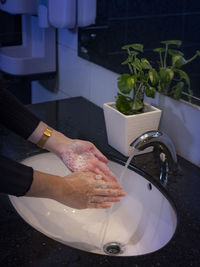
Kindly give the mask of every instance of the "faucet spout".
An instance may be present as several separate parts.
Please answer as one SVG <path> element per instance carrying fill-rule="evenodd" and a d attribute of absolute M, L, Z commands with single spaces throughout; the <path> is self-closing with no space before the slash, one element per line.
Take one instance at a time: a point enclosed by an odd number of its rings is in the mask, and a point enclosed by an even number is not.
<path fill-rule="evenodd" d="M 163 185 L 166 186 L 168 179 L 169 172 L 174 170 L 177 169 L 177 158 L 175 148 L 172 141 L 171 140 L 165 133 L 158 131 L 150 131 L 146 132 L 140 136 L 130 144 L 131 147 L 139 151 L 143 151 L 144 149 L 148 147 L 153 146 L 158 154 L 159 154 L 160 168 L 160 180 Z"/>

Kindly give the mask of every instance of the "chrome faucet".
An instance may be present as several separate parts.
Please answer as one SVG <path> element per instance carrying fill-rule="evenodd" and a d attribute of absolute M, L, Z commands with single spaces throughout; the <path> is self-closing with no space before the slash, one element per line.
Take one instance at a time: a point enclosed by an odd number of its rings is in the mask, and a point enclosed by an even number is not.
<path fill-rule="evenodd" d="M 139 151 L 141 151 L 148 147 L 152 146 L 155 148 L 157 155 L 158 153 L 160 164 L 160 181 L 164 187 L 165 186 L 167 185 L 169 173 L 177 169 L 177 158 L 175 148 L 171 140 L 165 133 L 158 131 L 149 131 L 147 132 L 146 132 L 140 136 L 130 144 L 131 147 Z"/>

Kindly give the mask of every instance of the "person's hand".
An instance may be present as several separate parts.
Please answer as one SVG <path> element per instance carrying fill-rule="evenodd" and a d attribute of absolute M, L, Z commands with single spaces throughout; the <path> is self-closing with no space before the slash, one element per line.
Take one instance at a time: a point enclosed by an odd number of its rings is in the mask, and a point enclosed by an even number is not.
<path fill-rule="evenodd" d="M 48 198 L 53 199 L 59 202 L 72 208 L 80 209 L 93 208 L 109 208 L 112 202 L 117 202 L 121 200 L 119 199 L 127 194 L 122 191 L 122 187 L 115 182 L 106 182 L 99 177 L 100 176 L 90 172 L 75 172 L 66 176 L 62 178 L 58 176 L 45 173 L 34 170 L 33 181 L 31 186 L 29 190 L 26 194 L 27 197 L 33 197 Z"/>
<path fill-rule="evenodd" d="M 74 140 L 67 137 L 61 133 L 55 130 L 53 130 L 52 136 L 46 141 L 44 148 L 56 154 L 72 172 L 79 171 L 88 171 L 93 172 L 102 176 L 105 181 L 111 181 L 116 182 L 117 180 L 115 176 L 109 169 L 106 164 L 108 163 L 108 160 L 91 142 L 79 140 Z M 30 141 L 34 143 L 38 142 L 43 132 L 47 126 L 45 123 L 41 122 L 32 134 L 28 139 Z"/>
<path fill-rule="evenodd" d="M 58 201 L 70 207 L 78 209 L 93 208 L 108 208 L 111 206 L 110 202 L 119 202 L 121 197 L 126 195 L 122 190 L 121 186 L 115 182 L 106 182 L 102 180 L 97 178 L 98 175 L 90 172 L 76 172 L 64 177 L 66 184 L 63 185 L 61 197 Z"/>
<path fill-rule="evenodd" d="M 109 169 L 106 164 L 108 163 L 108 159 L 90 142 L 77 139 L 71 139 L 67 137 L 61 133 L 54 130 L 52 135 L 49 139 L 45 145 L 45 148 L 52 152 L 54 152 L 72 172 L 86 172 L 93 172 L 100 175 L 104 179 L 102 180 L 108 181 L 117 182 L 117 179 L 113 173 Z"/>
<path fill-rule="evenodd" d="M 70 170 L 74 172 L 81 171 L 88 171 L 93 172 L 102 176 L 102 178 L 106 181 L 111 181 L 116 182 L 117 180 L 113 173 L 110 171 L 106 164 L 108 161 L 106 157 L 91 143 L 86 141 L 78 140 L 73 140 L 69 143 L 63 144 L 62 149 L 61 147 L 60 157 L 64 163 Z"/>

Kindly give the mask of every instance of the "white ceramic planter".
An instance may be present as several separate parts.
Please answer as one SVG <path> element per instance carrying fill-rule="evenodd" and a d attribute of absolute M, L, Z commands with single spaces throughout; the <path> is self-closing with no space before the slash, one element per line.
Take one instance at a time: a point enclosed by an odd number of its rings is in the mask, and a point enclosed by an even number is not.
<path fill-rule="evenodd" d="M 121 113 L 115 108 L 115 103 L 113 102 L 103 104 L 104 115 L 106 126 L 108 140 L 108 144 L 126 156 L 129 156 L 131 152 L 130 144 L 138 137 L 142 134 L 148 131 L 153 130 L 157 130 L 158 128 L 161 115 L 161 110 L 149 104 L 145 103 L 145 112 L 140 114 L 132 115 L 125 115 Z"/>

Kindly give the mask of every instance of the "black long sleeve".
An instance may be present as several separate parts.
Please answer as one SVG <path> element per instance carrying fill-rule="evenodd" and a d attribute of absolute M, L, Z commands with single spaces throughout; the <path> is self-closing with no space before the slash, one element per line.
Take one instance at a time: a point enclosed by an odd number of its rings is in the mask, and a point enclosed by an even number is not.
<path fill-rule="evenodd" d="M 0 156 L 0 193 L 3 193 L 18 196 L 22 196 L 26 194 L 26 193 L 29 189 L 32 183 L 33 179 L 33 169 L 30 167 L 26 166 L 7 158 L 3 156 Z"/>
<path fill-rule="evenodd" d="M 12 131 L 13 131 L 24 138 L 27 139 L 35 129 L 39 123 L 41 121 L 40 120 L 18 101 L 8 90 L 4 89 L 0 89 L 0 122 Z"/>
<path fill-rule="evenodd" d="M 0 123 L 24 138 L 27 139 L 39 124 L 40 120 L 25 107 L 11 94 L 5 89 L 0 89 Z M 3 156 L 0 156 L 0 193 L 4 193 L 13 195 L 18 196 L 23 196 L 29 189 L 32 183 L 33 179 L 33 169 L 31 168 L 9 159 Z"/>

